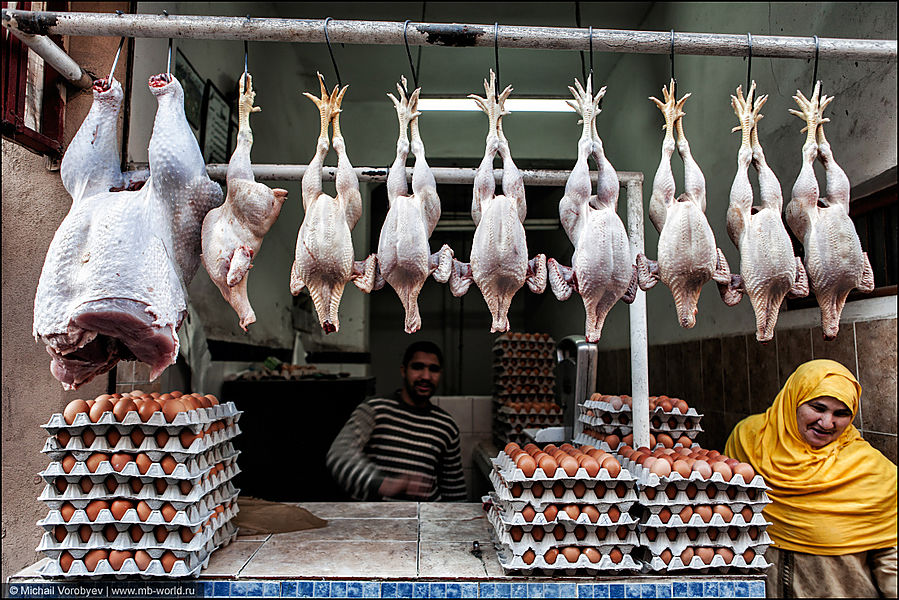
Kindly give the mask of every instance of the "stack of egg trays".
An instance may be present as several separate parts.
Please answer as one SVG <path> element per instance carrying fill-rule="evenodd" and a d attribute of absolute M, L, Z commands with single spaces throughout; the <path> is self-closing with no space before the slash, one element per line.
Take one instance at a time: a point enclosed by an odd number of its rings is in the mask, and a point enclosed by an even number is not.
<path fill-rule="evenodd" d="M 41 569 L 41 576 L 48 577 L 158 576 L 174 578 L 194 575 L 207 564 L 211 551 L 233 541 L 238 530 L 230 522 L 239 510 L 236 500 L 239 492 L 229 481 L 240 471 L 235 460 L 239 453 L 229 441 L 240 432 L 237 422 L 243 413 L 230 403 L 178 413 L 171 424 L 158 410 L 145 423 L 134 410 L 119 422 L 109 410 L 95 424 L 82 412 L 69 426 L 60 413 L 54 414 L 43 428 L 51 435 L 42 451 L 53 461 L 40 475 L 47 485 L 38 499 L 49 505 L 49 515 L 36 523 L 46 530 L 37 549 L 54 559 Z M 153 559 L 145 570 L 139 569 L 133 559 L 127 559 L 117 572 L 105 560 L 101 560 L 93 572 L 88 572 L 80 558 L 95 548 L 114 550 L 146 550 Z M 111 502 L 117 499 L 147 502 L 153 512 L 142 522 L 133 507 L 117 520 L 108 509 L 101 510 L 92 522 L 83 508 L 97 499 Z M 145 453 L 152 462 L 145 473 L 140 473 L 133 459 L 117 472 L 106 459 L 91 473 L 84 461 L 95 452 L 111 455 L 115 453 Z M 226 427 L 194 440 L 189 448 L 183 448 L 177 433 L 185 428 L 197 434 L 215 421 L 222 421 Z M 160 544 L 151 531 L 160 524 L 173 532 L 187 526 L 195 534 L 189 543 L 182 542 L 179 535 L 170 535 Z M 158 559 L 168 549 L 179 559 L 170 572 L 166 572 Z M 66 549 L 75 559 L 67 573 L 60 568 L 59 557 Z M 137 544 L 131 540 L 127 530 L 136 523 L 146 533 Z M 159 461 L 168 453 L 177 461 L 174 469 L 167 475 Z M 109 524 L 114 524 L 119 534 L 111 543 L 100 533 Z M 60 508 L 68 501 L 77 509 L 68 522 L 63 519 Z M 129 434 L 136 428 L 143 430 L 145 438 L 139 447 L 133 444 Z M 169 501 L 177 513 L 167 522 L 159 508 Z M 165 446 L 159 448 L 154 433 L 164 429 L 171 435 Z M 94 532 L 86 543 L 79 538 L 78 529 L 87 523 Z M 122 435 L 115 446 L 109 446 L 106 435 L 113 428 Z M 67 474 L 60 462 L 69 453 L 77 460 Z M 96 434 L 91 446 L 85 447 L 81 435 L 88 428 Z M 69 431 L 70 439 L 64 448 L 55 436 L 61 430 Z M 78 483 L 85 476 L 95 485 L 85 494 Z M 68 534 L 58 543 L 53 533 L 57 526 L 63 526 Z M 162 495 L 157 492 L 154 481 L 164 479 L 168 485 Z M 60 476 L 69 484 L 61 494 L 54 483 Z M 145 485 L 135 494 L 129 481 L 136 478 Z M 183 481 L 191 482 L 191 491 L 184 495 L 178 484 Z M 110 476 L 118 485 L 111 493 L 105 485 Z"/>
<path fill-rule="evenodd" d="M 766 493 L 767 487 L 759 474 L 749 482 L 745 482 L 741 475 L 735 475 L 727 483 L 718 472 L 711 477 L 704 480 L 696 471 L 686 478 L 675 472 L 665 477 L 659 477 L 640 465 L 628 459 L 619 457 L 622 466 L 637 477 L 638 501 L 643 510 L 639 525 L 640 545 L 648 549 L 644 557 L 647 571 L 669 571 L 686 569 L 694 571 L 706 572 L 710 569 L 723 572 L 733 569 L 764 569 L 770 566 L 763 557 L 771 540 L 765 530 L 769 524 L 761 512 L 770 501 Z M 687 546 L 698 547 L 729 548 L 735 553 L 731 564 L 725 563 L 723 557 L 716 554 L 710 564 L 705 564 L 698 556 L 694 556 L 689 564 L 683 564 L 679 555 Z M 704 522 L 700 515 L 694 513 L 689 521 L 684 523 L 678 513 L 686 506 L 726 504 L 734 514 L 730 522 L 725 522 L 720 514 L 714 513 L 709 522 Z M 747 564 L 742 555 L 747 548 L 752 548 L 756 556 Z M 667 523 L 662 522 L 658 514 L 665 507 L 672 513 Z M 667 564 L 659 556 L 667 547 L 672 553 L 671 561 Z M 685 489 L 692 483 L 697 489 L 696 496 L 690 500 Z M 674 498 L 669 498 L 665 490 L 673 484 L 678 490 Z M 687 529 L 695 529 L 699 532 L 695 541 L 688 538 Z M 758 527 L 758 537 L 753 540 L 748 533 L 751 526 Z M 737 539 L 731 539 L 727 531 L 735 526 L 739 532 Z M 747 521 L 740 512 L 748 506 L 753 516 Z M 659 533 L 652 542 L 645 532 L 653 528 Z M 678 532 L 675 540 L 670 540 L 667 533 L 672 528 Z M 707 490 L 710 486 L 718 489 L 713 498 L 709 498 Z M 713 541 L 707 533 L 713 528 L 717 535 Z M 647 493 L 647 489 L 655 490 L 652 500 Z"/>
<path fill-rule="evenodd" d="M 580 568 L 593 575 L 599 572 L 638 570 L 643 566 L 630 555 L 639 542 L 636 528 L 638 521 L 628 513 L 637 500 L 635 484 L 637 480 L 624 468 L 617 477 L 611 477 L 607 469 L 601 469 L 595 477 L 590 477 L 582 467 L 572 477 L 559 467 L 553 475 L 547 475 L 538 467 L 532 477 L 526 477 L 505 452 L 501 451 L 494 460 L 490 478 L 495 490 L 490 494 L 494 505 L 488 516 L 500 547 L 498 551 L 501 565 L 506 572 L 515 571 L 574 574 Z M 595 564 L 582 554 L 576 563 L 570 563 L 560 553 L 554 564 L 547 564 L 542 555 L 550 548 L 567 546 L 594 547 L 600 552 L 601 560 Z M 551 504 L 595 505 L 601 516 L 594 524 L 583 513 L 574 521 L 561 508 L 553 521 L 547 521 L 542 512 Z M 526 530 L 519 543 L 512 540 L 509 530 L 516 525 Z M 521 511 L 530 504 L 537 513 L 532 522 L 526 522 Z M 566 536 L 561 540 L 556 540 L 551 531 L 560 523 L 566 530 Z M 534 527 L 542 527 L 547 534 L 538 543 L 530 533 Z M 614 563 L 608 555 L 614 547 L 624 554 L 620 563 Z M 534 562 L 526 565 L 521 556 L 530 548 L 536 553 Z M 578 525 L 583 525 L 587 531 L 586 538 L 578 541 L 573 532 Z M 579 499 L 572 488 L 579 482 L 585 484 L 585 491 Z M 621 513 L 616 521 L 611 521 L 608 512 L 614 505 Z M 533 485 L 538 482 L 544 486 L 544 492 L 536 497 L 532 491 Z M 618 497 L 614 487 L 625 483 L 627 493 L 622 497 Z M 623 539 L 618 538 L 616 530 L 622 526 L 628 527 L 628 535 Z M 552 489 L 558 482 L 563 484 L 564 492 L 560 497 Z M 596 531 L 603 526 L 608 530 L 601 540 Z M 521 494 L 513 496 L 512 487 L 521 485 Z M 600 497 L 594 490 L 598 488 L 605 488 Z"/>
<path fill-rule="evenodd" d="M 632 407 L 625 404 L 619 409 L 615 410 L 609 402 L 588 399 L 582 404 L 578 404 L 578 420 L 590 426 L 597 430 L 609 434 L 620 432 L 624 435 L 632 432 Z M 654 434 L 665 433 L 676 439 L 684 435 L 694 440 L 698 434 L 703 431 L 699 424 L 702 417 L 693 407 L 688 408 L 687 413 L 682 413 L 676 408 L 669 412 L 664 412 L 660 406 L 650 413 L 650 432 Z M 593 410 L 594 416 L 588 416 L 586 410 Z"/>
<path fill-rule="evenodd" d="M 503 405 L 497 409 L 497 420 L 502 423 L 506 424 L 513 428 L 520 426 L 524 428 L 547 427 L 563 425 L 563 417 L 561 409 L 558 405 L 553 405 L 559 408 L 554 412 L 549 412 L 542 410 L 518 411 L 507 405 Z"/>
<path fill-rule="evenodd" d="M 493 344 L 494 362 L 494 392 L 495 414 L 493 431 L 495 439 L 502 445 L 510 441 L 525 443 L 530 439 L 516 428 L 521 423 L 510 423 L 508 419 L 500 417 L 500 411 L 509 402 L 554 402 L 555 368 L 555 341 L 547 334 L 516 333 L 511 332 L 501 335 Z M 528 424 L 528 428 L 541 428 L 551 425 Z"/>

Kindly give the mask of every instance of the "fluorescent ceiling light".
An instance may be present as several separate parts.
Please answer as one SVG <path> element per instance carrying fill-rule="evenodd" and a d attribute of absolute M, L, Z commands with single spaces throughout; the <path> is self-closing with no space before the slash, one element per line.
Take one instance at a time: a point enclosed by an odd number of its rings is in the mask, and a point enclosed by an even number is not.
<path fill-rule="evenodd" d="M 535 99 L 525 98 L 517 99 L 511 98 L 505 101 L 505 108 L 512 112 L 575 112 L 563 99 Z M 421 98 L 418 102 L 418 110 L 423 111 L 481 111 L 475 101 L 469 98 Z"/>

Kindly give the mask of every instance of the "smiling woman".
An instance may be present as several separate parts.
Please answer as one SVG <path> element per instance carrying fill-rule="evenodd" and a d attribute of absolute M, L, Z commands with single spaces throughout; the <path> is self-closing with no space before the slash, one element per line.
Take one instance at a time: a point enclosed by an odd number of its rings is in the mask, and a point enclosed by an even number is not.
<path fill-rule="evenodd" d="M 764 510 L 765 518 L 772 523 L 767 530 L 773 542 L 765 558 L 774 565 L 768 572 L 768 597 L 857 597 L 896 596 L 897 494 L 897 467 L 867 443 L 850 423 L 858 410 L 861 388 L 853 374 L 842 365 L 832 360 L 814 360 L 798 366 L 765 413 L 749 417 L 737 424 L 726 445 L 725 453 L 739 460 L 749 462 L 765 480 L 771 502 Z"/>

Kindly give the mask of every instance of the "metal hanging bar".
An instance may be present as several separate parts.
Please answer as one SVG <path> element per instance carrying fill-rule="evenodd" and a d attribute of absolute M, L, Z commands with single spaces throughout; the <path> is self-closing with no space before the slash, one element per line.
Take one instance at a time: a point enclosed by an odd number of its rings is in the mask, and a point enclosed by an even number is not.
<path fill-rule="evenodd" d="M 14 28 L 9 28 L 10 32 L 45 61 L 53 69 L 78 88 L 87 89 L 92 86 L 92 77 L 63 50 L 48 37 L 44 35 L 33 35 Z"/>
<path fill-rule="evenodd" d="M 2 9 L 2 21 L 4 26 L 34 35 L 119 36 L 146 38 L 174 38 L 324 43 L 322 19 L 255 18 L 249 22 L 243 17 L 193 16 L 171 15 L 163 19 L 155 15 L 139 14 L 40 12 Z M 506 25 L 497 27 L 497 46 L 505 48 L 525 48 L 555 50 L 588 50 L 589 30 L 582 28 L 548 27 Z M 489 47 L 494 45 L 493 26 L 480 24 L 414 23 L 409 26 L 407 36 L 409 45 Z M 593 29 L 594 47 L 598 52 L 653 54 L 668 55 L 670 47 L 670 32 Z M 332 20 L 328 26 L 332 43 L 402 45 L 404 22 Z M 819 38 L 819 55 L 822 60 L 897 61 L 897 40 Z M 740 34 L 694 33 L 676 33 L 677 54 L 745 57 L 748 53 L 747 36 Z M 809 37 L 777 36 L 754 36 L 752 53 L 757 57 L 814 59 L 816 43 Z"/>

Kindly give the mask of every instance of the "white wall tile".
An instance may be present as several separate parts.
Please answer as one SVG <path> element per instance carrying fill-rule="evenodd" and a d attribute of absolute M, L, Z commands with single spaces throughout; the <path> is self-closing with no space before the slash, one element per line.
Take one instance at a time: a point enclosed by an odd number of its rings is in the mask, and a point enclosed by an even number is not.
<path fill-rule="evenodd" d="M 491 396 L 475 396 L 470 397 L 472 402 L 473 423 L 472 432 L 490 433 L 492 431 L 493 413 L 493 400 Z"/>
<path fill-rule="evenodd" d="M 439 406 L 448 412 L 454 419 L 462 434 L 472 432 L 472 402 L 470 397 L 462 396 L 445 396 L 441 397 Z"/>

